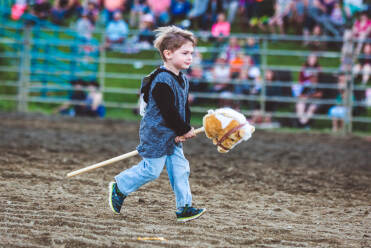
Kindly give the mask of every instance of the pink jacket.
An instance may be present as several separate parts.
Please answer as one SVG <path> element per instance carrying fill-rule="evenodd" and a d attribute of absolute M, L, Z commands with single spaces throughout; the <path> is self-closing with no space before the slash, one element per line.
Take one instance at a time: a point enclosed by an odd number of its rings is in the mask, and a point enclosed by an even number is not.
<path fill-rule="evenodd" d="M 221 22 L 219 23 L 215 23 L 212 27 L 212 28 L 211 32 L 214 37 L 225 36 L 229 36 L 230 34 L 230 23 L 228 22 Z"/>

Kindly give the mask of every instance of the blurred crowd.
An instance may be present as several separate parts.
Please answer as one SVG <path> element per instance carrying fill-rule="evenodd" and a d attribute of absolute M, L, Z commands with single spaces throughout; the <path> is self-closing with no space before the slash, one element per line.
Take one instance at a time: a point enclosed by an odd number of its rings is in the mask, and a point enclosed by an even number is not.
<path fill-rule="evenodd" d="M 333 120 L 333 131 L 340 130 L 347 115 L 347 110 L 343 104 L 350 99 L 364 100 L 367 90 L 357 92 L 352 96 L 346 96 L 348 81 L 355 76 L 355 82 L 366 86 L 369 82 L 371 70 L 371 43 L 368 43 L 371 35 L 370 5 L 362 0 L 195 0 L 59 0 L 52 1 L 43 0 L 18 0 L 11 10 L 14 19 L 19 18 L 19 13 L 27 11 L 38 18 L 49 20 L 59 25 L 74 25 L 82 39 L 90 40 L 95 27 L 99 26 L 105 29 L 105 48 L 110 49 L 117 49 L 124 52 L 132 52 L 151 47 L 154 36 L 153 31 L 156 27 L 173 24 L 198 31 L 202 40 L 212 43 L 212 56 L 204 59 L 201 53 L 196 50 L 193 65 L 188 72 L 193 92 L 202 92 L 215 93 L 220 97 L 219 106 L 228 106 L 238 109 L 245 104 L 253 113 L 251 121 L 257 123 L 271 123 L 273 118 L 268 114 L 288 105 L 284 102 L 266 101 L 262 107 L 259 100 L 262 95 L 269 98 L 297 97 L 295 108 L 297 117 L 295 125 L 299 127 L 310 127 L 312 115 L 326 111 Z M 261 42 L 252 37 L 243 38 L 233 37 L 232 26 L 240 33 L 249 33 L 294 34 L 303 36 L 302 44 L 314 52 L 307 57 L 296 81 L 291 71 L 274 71 L 261 67 Z M 340 69 L 336 75 L 329 75 L 321 71 L 320 60 L 315 52 L 333 48 L 331 43 L 320 41 L 324 35 L 342 39 Z M 336 99 L 338 104 L 333 107 L 315 103 L 314 99 Z M 334 83 L 338 86 L 331 91 L 323 87 L 317 87 L 320 82 Z M 191 103 L 203 102 L 201 98 L 191 94 L 190 99 Z M 248 96 L 248 100 L 238 100 L 237 95 Z M 136 30 L 134 37 L 129 37 L 129 31 Z M 281 84 L 296 82 L 289 87 Z M 357 45 L 352 44 L 356 39 Z"/>

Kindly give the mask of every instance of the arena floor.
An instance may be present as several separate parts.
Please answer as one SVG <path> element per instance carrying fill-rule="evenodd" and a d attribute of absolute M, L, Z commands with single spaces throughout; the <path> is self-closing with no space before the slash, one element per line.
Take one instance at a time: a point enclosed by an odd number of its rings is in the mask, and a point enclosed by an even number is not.
<path fill-rule="evenodd" d="M 251 140 L 240 145 L 228 154 L 219 154 L 209 140 L 202 135 L 185 143 L 185 153 L 191 164 L 191 186 L 195 205 L 208 208 L 206 214 L 194 221 L 184 224 L 175 222 L 174 199 L 165 170 L 158 180 L 146 185 L 126 199 L 122 215 L 114 215 L 107 205 L 107 186 L 116 174 L 139 161 L 139 156 L 69 179 L 65 177 L 68 172 L 121 154 L 135 149 L 138 142 L 138 123 L 121 121 L 48 117 L 36 114 L 18 114 L 0 113 L 0 247 L 348 247 L 371 247 L 371 141 L 361 137 L 342 137 L 320 134 L 297 134 L 257 131 Z M 137 240 L 146 237 L 153 240 Z"/>

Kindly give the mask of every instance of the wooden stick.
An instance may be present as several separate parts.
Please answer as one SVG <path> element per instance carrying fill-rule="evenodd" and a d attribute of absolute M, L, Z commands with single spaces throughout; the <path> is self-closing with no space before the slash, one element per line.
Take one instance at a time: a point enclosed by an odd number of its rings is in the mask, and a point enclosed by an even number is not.
<path fill-rule="evenodd" d="M 67 174 L 67 177 L 70 177 L 78 175 L 95 169 L 117 162 L 121 160 L 135 156 L 138 154 L 138 151 L 136 150 L 129 152 L 113 158 L 106 160 L 96 164 L 91 165 L 81 169 L 73 171 Z M 204 127 L 202 127 L 195 130 L 194 129 L 195 134 L 197 134 L 203 132 L 204 132 Z"/>

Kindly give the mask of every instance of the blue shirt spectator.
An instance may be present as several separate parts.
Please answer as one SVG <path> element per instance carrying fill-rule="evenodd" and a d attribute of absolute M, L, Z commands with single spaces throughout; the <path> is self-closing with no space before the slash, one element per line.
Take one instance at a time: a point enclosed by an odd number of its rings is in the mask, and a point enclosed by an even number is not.
<path fill-rule="evenodd" d="M 125 40 L 128 34 L 129 30 L 127 23 L 122 19 L 122 16 L 120 12 L 115 12 L 114 16 L 114 20 L 109 23 L 106 29 L 106 34 L 107 38 L 106 40 L 109 44 L 112 43 L 123 43 Z"/>

